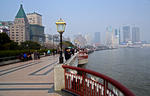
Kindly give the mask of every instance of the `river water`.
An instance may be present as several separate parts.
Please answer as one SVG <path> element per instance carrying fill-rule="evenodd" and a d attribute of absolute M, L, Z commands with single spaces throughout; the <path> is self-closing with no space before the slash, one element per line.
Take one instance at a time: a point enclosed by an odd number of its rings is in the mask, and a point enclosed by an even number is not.
<path fill-rule="evenodd" d="M 128 88 L 137 96 L 150 96 L 150 48 L 122 48 L 118 49 L 108 50 L 96 51 L 89 55 L 89 62 L 83 67 L 86 67 L 88 69 L 90 69 L 99 72 L 108 76 L 118 81 Z"/>

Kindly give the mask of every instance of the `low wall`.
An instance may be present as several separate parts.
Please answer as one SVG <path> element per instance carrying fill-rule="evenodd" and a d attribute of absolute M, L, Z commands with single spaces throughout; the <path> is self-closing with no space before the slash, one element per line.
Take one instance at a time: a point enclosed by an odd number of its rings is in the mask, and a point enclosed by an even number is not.
<path fill-rule="evenodd" d="M 78 53 L 77 53 L 75 54 L 68 60 L 63 64 L 57 64 L 54 68 L 54 90 L 57 91 L 61 91 L 61 89 L 65 88 L 65 83 L 64 70 L 62 67 L 62 65 L 63 65 L 77 66 L 79 64 L 76 62 Z"/>

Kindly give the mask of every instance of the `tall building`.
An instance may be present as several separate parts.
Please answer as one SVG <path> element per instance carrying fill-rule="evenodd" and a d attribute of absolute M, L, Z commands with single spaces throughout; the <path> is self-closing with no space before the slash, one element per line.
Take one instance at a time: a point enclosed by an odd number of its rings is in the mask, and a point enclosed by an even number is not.
<path fill-rule="evenodd" d="M 118 29 L 113 30 L 115 31 L 114 35 L 113 38 L 114 36 L 113 41 L 113 47 L 118 48 L 119 44 L 120 32 Z"/>
<path fill-rule="evenodd" d="M 28 13 L 27 16 L 28 20 L 30 24 L 34 24 L 42 26 L 42 15 L 39 14 L 35 12 L 33 13 Z"/>
<path fill-rule="evenodd" d="M 99 46 L 100 44 L 100 32 L 95 32 L 94 37 L 94 41 L 95 45 Z"/>
<path fill-rule="evenodd" d="M 42 26 L 42 15 L 39 14 L 35 12 L 33 13 L 28 13 L 27 16 L 30 26 L 30 40 L 33 41 L 41 43 L 44 43 L 45 41 L 44 26 Z"/>
<path fill-rule="evenodd" d="M 130 41 L 130 26 L 123 26 L 123 42 L 126 43 L 129 41 Z"/>
<path fill-rule="evenodd" d="M 121 32 L 119 27 L 119 44 L 121 44 Z"/>
<path fill-rule="evenodd" d="M 30 32 L 28 20 L 24 11 L 22 4 L 21 3 L 20 8 L 16 16 L 15 17 L 14 24 L 10 26 L 10 39 L 14 41 L 19 43 L 22 42 L 29 40 L 30 40 L 30 33 L 28 32 Z"/>
<path fill-rule="evenodd" d="M 140 42 L 140 31 L 139 27 L 133 27 L 132 30 L 132 42 L 135 43 Z"/>
<path fill-rule="evenodd" d="M 106 46 L 110 47 L 111 49 L 113 42 L 113 28 L 110 26 L 109 25 L 106 29 Z"/>

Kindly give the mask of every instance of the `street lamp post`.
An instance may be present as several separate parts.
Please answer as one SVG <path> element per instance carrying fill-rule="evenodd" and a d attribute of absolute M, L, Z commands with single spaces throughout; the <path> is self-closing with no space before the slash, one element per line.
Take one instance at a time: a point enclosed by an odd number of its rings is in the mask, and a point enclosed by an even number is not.
<path fill-rule="evenodd" d="M 66 22 L 60 18 L 60 20 L 57 20 L 56 24 L 57 30 L 57 32 L 61 33 L 60 34 L 60 52 L 59 63 L 63 63 L 62 49 L 62 35 L 65 30 Z"/>

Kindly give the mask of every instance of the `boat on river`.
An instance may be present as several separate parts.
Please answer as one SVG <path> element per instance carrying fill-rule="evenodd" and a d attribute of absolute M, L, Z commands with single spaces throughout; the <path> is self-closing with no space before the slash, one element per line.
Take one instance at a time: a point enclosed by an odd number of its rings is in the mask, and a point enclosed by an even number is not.
<path fill-rule="evenodd" d="M 88 53 L 85 51 L 79 51 L 78 56 L 78 64 L 81 65 L 88 63 Z"/>

